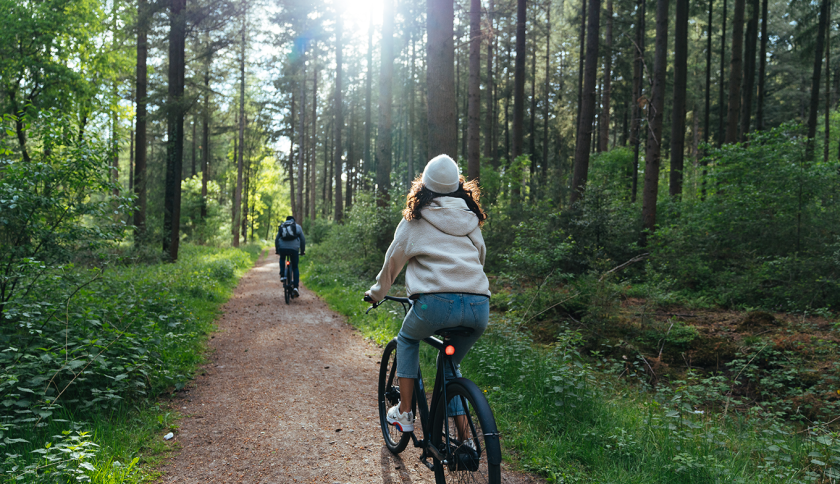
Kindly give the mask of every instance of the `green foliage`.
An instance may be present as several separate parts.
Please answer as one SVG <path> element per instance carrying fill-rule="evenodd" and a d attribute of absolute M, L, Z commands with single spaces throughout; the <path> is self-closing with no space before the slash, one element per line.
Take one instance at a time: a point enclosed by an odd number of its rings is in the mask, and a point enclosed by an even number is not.
<path fill-rule="evenodd" d="M 725 396 L 730 386 L 717 378 L 701 383 L 695 378 L 673 390 L 666 386 L 654 394 L 646 393 L 609 375 L 610 370 L 644 375 L 643 360 L 618 364 L 596 358 L 594 364 L 580 354 L 583 337 L 579 331 L 563 326 L 550 346 L 536 346 L 517 321 L 493 315 L 488 330 L 461 364 L 464 374 L 484 389 L 494 411 L 503 439 L 503 453 L 519 467 L 545 476 L 549 482 L 680 483 L 758 483 L 815 482 L 836 476 L 840 470 L 840 440 L 826 425 L 812 425 L 806 435 L 779 421 L 769 412 L 753 413 L 753 418 L 731 411 L 728 417 L 697 409 L 703 401 L 699 388 Z M 382 344 L 396 335 L 403 314 L 399 306 L 384 306 L 366 316 L 360 294 L 367 287 L 364 282 L 313 277 L 312 271 L 321 261 L 313 260 L 304 273 L 304 281 L 367 336 Z M 675 324 L 668 336 L 676 344 L 685 344 L 696 334 L 691 326 Z M 428 351 L 420 353 L 422 369 L 426 375 L 434 363 Z"/>
<path fill-rule="evenodd" d="M 184 386 L 201 357 L 202 342 L 210 330 L 218 307 L 228 298 L 239 276 L 250 267 L 261 250 L 251 245 L 244 250 L 230 249 L 221 250 L 184 244 L 178 264 L 131 265 L 105 264 L 97 270 L 66 266 L 49 270 L 27 294 L 20 294 L 13 300 L 15 321 L 7 320 L 0 328 L 0 431 L 10 437 L 0 442 L 6 453 L 21 454 L 13 459 L 16 472 L 35 469 L 41 476 L 51 467 L 39 469 L 42 464 L 30 442 L 51 442 L 49 436 L 64 422 L 106 421 L 139 403 L 151 400 L 164 391 L 176 391 Z M 99 459 L 87 459 L 95 469 L 78 464 L 91 473 L 101 472 L 103 465 L 111 466 L 106 455 Z M 106 474 L 129 471 L 122 467 Z M 20 452 L 21 447 L 29 447 L 30 453 Z M 134 448 L 127 451 L 134 456 L 138 450 Z"/>
<path fill-rule="evenodd" d="M 385 208 L 377 207 L 374 198 L 366 194 L 360 194 L 346 215 L 343 224 L 335 224 L 327 230 L 320 228 L 316 231 L 316 237 L 323 238 L 321 242 L 306 249 L 309 255 L 320 262 L 314 269 L 316 274 L 333 279 L 356 280 L 363 277 L 373 280 L 380 270 L 384 256 L 381 241 L 386 240 L 385 249 L 393 237 L 393 233 L 401 218 L 400 208 L 395 204 Z"/>
<path fill-rule="evenodd" d="M 840 217 L 840 199 L 837 195 L 836 173 L 840 167 L 837 161 L 826 163 L 804 161 L 805 142 L 795 135 L 795 126 L 783 126 L 753 136 L 749 145 L 730 145 L 710 150 L 706 200 L 690 199 L 679 202 L 665 202 L 663 222 L 651 241 L 652 257 L 649 269 L 670 281 L 674 290 L 704 295 L 719 304 L 792 310 L 840 305 L 840 265 L 836 256 L 840 231 L 832 221 Z"/>

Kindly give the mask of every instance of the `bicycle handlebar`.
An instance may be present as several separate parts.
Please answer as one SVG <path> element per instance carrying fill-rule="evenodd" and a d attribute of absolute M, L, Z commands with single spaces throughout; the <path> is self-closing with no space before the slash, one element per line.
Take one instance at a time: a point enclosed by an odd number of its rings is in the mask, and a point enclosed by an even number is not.
<path fill-rule="evenodd" d="M 374 300 L 368 295 L 366 293 L 363 299 L 366 302 L 372 303 L 371 307 L 367 309 L 365 314 L 369 313 L 370 310 L 377 308 L 386 301 L 389 300 L 398 302 L 402 304 L 406 315 L 408 310 L 405 304 L 411 305 L 412 301 L 408 298 L 399 297 L 385 296 L 383 300 L 378 302 L 374 302 Z"/>

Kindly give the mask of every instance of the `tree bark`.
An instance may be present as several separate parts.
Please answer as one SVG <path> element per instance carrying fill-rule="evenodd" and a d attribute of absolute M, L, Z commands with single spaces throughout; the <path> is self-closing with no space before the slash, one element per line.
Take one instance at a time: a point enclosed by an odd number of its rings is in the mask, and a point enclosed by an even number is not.
<path fill-rule="evenodd" d="M 342 138 L 342 133 L 344 126 L 342 92 L 343 92 L 342 83 L 343 54 L 342 23 L 340 12 L 336 19 L 336 69 L 335 92 L 334 110 L 335 114 L 334 135 L 335 145 L 334 149 L 335 177 L 335 197 L 334 220 L 341 224 L 343 217 L 343 206 L 342 183 L 341 176 L 343 171 L 342 162 L 343 149 Z M 383 24 L 383 38 L 385 28 Z"/>
<path fill-rule="evenodd" d="M 707 39 L 706 56 L 705 98 L 704 123 L 703 139 L 707 144 L 709 141 L 710 119 L 711 81 L 712 36 L 713 26 L 713 10 L 714 0 L 709 0 L 708 7 Z"/>
<path fill-rule="evenodd" d="M 294 177 L 294 149 L 295 131 L 296 109 L 296 94 L 293 86 L 292 90 L 292 94 L 290 114 L 290 132 L 289 136 L 290 144 L 290 148 L 288 160 L 288 174 L 290 185 L 290 203 L 293 216 L 297 216 L 298 212 L 297 207 L 297 202 Z"/>
<path fill-rule="evenodd" d="M 317 117 L 318 95 L 318 67 L 316 63 L 313 67 L 313 94 L 312 117 L 312 130 L 310 138 L 309 163 L 309 218 L 314 221 L 316 218 L 316 180 L 317 176 L 316 161 L 317 139 Z"/>
<path fill-rule="evenodd" d="M 570 204 L 572 205 L 582 198 L 587 180 L 590 151 L 596 107 L 596 79 L 598 64 L 600 6 L 600 0 L 589 0 L 589 13 L 586 44 L 586 58 L 584 75 L 583 96 L 581 107 L 580 123 L 577 130 L 578 136 L 575 149 L 574 166 Z"/>
<path fill-rule="evenodd" d="M 239 132 L 238 151 L 235 156 L 237 156 L 237 183 L 235 191 L 233 210 L 234 215 L 233 234 L 233 246 L 238 247 L 240 243 L 238 229 L 242 220 L 241 214 L 242 206 L 243 173 L 244 155 L 244 139 L 245 117 L 244 95 L 245 90 L 245 15 L 243 13 L 243 21 L 241 30 L 240 63 L 240 86 L 238 126 Z M 299 186 L 303 187 L 302 182 Z"/>
<path fill-rule="evenodd" d="M 428 144 L 429 150 L 428 159 L 442 153 L 452 156 L 457 156 L 457 132 L 454 66 L 455 62 L 453 33 L 454 27 L 454 5 L 452 0 L 427 0 L 427 68 Z M 390 127 L 390 113 L 388 113 L 388 124 Z M 390 98 L 390 87 L 388 93 Z"/>
<path fill-rule="evenodd" d="M 653 82 L 651 93 L 651 120 L 647 138 L 642 209 L 643 226 L 646 232 L 641 241 L 646 242 L 646 237 L 654 232 L 656 227 L 657 202 L 664 113 L 664 103 L 666 84 L 667 58 L 668 14 L 669 0 L 657 0 L 656 15 L 656 31 Z"/>
<path fill-rule="evenodd" d="M 202 114 L 202 160 L 201 164 L 202 168 L 201 203 L 200 214 L 201 219 L 205 220 L 207 216 L 207 199 L 209 176 L 210 150 L 210 135 L 209 131 L 210 111 L 209 101 L 211 92 L 209 85 L 210 76 L 209 73 L 209 59 L 208 63 L 205 67 L 204 78 L 204 108 Z"/>
<path fill-rule="evenodd" d="M 349 212 L 353 202 L 353 184 L 355 176 L 357 157 L 355 151 L 355 122 L 354 113 L 355 103 L 351 103 L 348 127 L 349 131 L 348 136 L 347 177 L 346 175 L 345 190 L 345 211 Z"/>
<path fill-rule="evenodd" d="M 645 33 L 646 0 L 637 0 L 637 14 L 635 22 L 634 68 L 633 79 L 632 108 L 632 116 L 630 132 L 630 142 L 634 150 L 631 180 L 631 203 L 635 203 L 637 198 L 640 146 L 641 142 L 640 131 L 642 124 L 643 109 L 640 104 L 643 88 Z"/>
<path fill-rule="evenodd" d="M 583 87 L 584 69 L 586 38 L 586 18 L 587 0 L 581 0 L 581 8 L 579 42 L 579 60 L 578 83 L 578 101 L 575 128 L 578 129 L 580 125 L 581 117 L 581 111 L 583 103 Z M 576 134 L 576 139 L 580 137 L 580 133 L 579 130 Z"/>
<path fill-rule="evenodd" d="M 368 33 L 367 72 L 366 80 L 365 119 L 364 165 L 365 181 L 365 186 L 367 186 L 367 180 L 371 172 L 371 167 L 373 159 L 371 155 L 372 121 L 372 111 L 371 107 L 372 99 L 373 57 L 373 15 L 371 10 Z"/>
<path fill-rule="evenodd" d="M 806 150 L 806 159 L 810 161 L 813 157 L 815 148 L 815 140 L 820 92 L 820 80 L 823 55 L 824 41 L 826 37 L 826 26 L 828 15 L 828 0 L 821 0 L 820 13 L 818 23 L 818 31 L 815 46 L 815 57 L 814 59 L 809 108 L 809 114 L 807 128 L 807 134 L 808 142 Z"/>
<path fill-rule="evenodd" d="M 741 117 L 740 138 L 741 142 L 745 142 L 750 131 L 753 98 L 755 87 L 755 75 L 756 51 L 758 32 L 758 23 L 760 12 L 760 5 L 759 0 L 750 0 L 750 6 L 751 14 L 747 25 L 744 55 L 744 72 Z"/>
<path fill-rule="evenodd" d="M 194 177 L 197 173 L 197 123 L 196 116 L 193 116 L 192 127 L 192 139 L 191 162 L 191 176 Z"/>
<path fill-rule="evenodd" d="M 526 61 L 527 52 L 526 47 L 526 0 L 517 0 L 516 39 L 516 51 L 514 71 L 514 100 L 511 147 L 512 151 L 512 162 L 524 153 L 524 117 Z M 514 205 L 518 203 L 521 195 L 521 184 L 515 182 L 511 188 L 511 200 Z"/>
<path fill-rule="evenodd" d="M 408 180 L 409 186 L 415 177 L 416 169 L 414 164 L 415 152 L 415 105 L 416 77 L 416 48 L 414 35 L 414 31 L 412 28 L 411 37 L 411 55 L 410 80 L 408 84 L 409 94 L 409 141 L 407 165 Z"/>
<path fill-rule="evenodd" d="M 735 5 L 731 49 L 729 87 L 728 118 L 725 141 L 728 144 L 737 143 L 739 138 L 739 121 L 741 102 L 741 89 L 743 62 L 743 52 L 745 4 L 745 0 L 735 0 Z"/>
<path fill-rule="evenodd" d="M 136 132 L 134 178 L 134 193 L 137 198 L 137 206 L 132 220 L 135 227 L 134 237 L 135 243 L 143 241 L 146 235 L 146 210 L 147 206 L 146 173 L 147 136 L 146 127 L 147 105 L 147 53 L 148 49 L 147 40 L 148 21 L 147 0 L 138 0 L 136 87 Z"/>
<path fill-rule="evenodd" d="M 300 129 L 299 130 L 297 183 L 298 189 L 296 196 L 296 208 L 294 216 L 297 223 L 303 223 L 305 215 L 305 210 L 303 201 L 304 183 L 304 173 L 305 169 L 304 162 L 306 120 L 306 40 L 302 40 L 299 47 L 300 51 L 301 85 Z"/>
<path fill-rule="evenodd" d="M 471 0 L 470 7 L 469 89 L 468 96 L 469 103 L 468 108 L 468 139 L 467 158 L 468 164 L 467 175 L 469 180 L 478 180 L 480 175 L 480 67 L 481 28 L 480 23 L 481 4 L 480 0 Z"/>
<path fill-rule="evenodd" d="M 543 184 L 547 184 L 548 152 L 549 134 L 548 136 L 549 115 L 550 93 L 550 81 L 551 77 L 550 68 L 551 24 L 551 2 L 547 2 L 546 9 L 546 42 L 544 95 L 543 118 L 542 169 L 542 178 Z"/>
<path fill-rule="evenodd" d="M 767 26 L 768 18 L 768 0 L 762 0 L 761 15 L 762 20 L 761 29 L 761 36 L 759 58 L 758 90 L 757 99 L 756 128 L 759 132 L 764 130 L 764 105 L 766 93 L 765 89 L 766 67 L 766 60 L 768 37 L 768 30 Z"/>
<path fill-rule="evenodd" d="M 488 21 L 489 33 L 487 41 L 486 87 L 485 135 L 484 142 L 484 155 L 491 163 L 496 168 L 497 168 L 493 154 L 494 150 L 493 128 L 495 123 L 494 114 L 494 91 L 495 81 L 493 73 L 493 38 L 495 34 L 493 22 L 495 4 L 494 0 L 489 0 L 488 13 Z"/>
<path fill-rule="evenodd" d="M 604 83 L 602 95 L 602 109 L 600 121 L 599 151 L 605 152 L 609 150 L 609 127 L 610 123 L 611 91 L 612 57 L 613 34 L 612 32 L 613 0 L 607 0 L 607 11 L 605 39 L 604 74 Z"/>
<path fill-rule="evenodd" d="M 393 48 L 393 42 L 394 0 L 384 0 L 381 50 L 379 100 L 379 126 L 377 136 L 377 151 L 376 155 L 377 175 L 377 206 L 386 207 L 390 199 L 389 191 L 392 156 L 392 84 L 394 59 Z M 445 37 L 449 39 L 450 51 L 449 63 L 450 81 L 452 73 L 452 56 L 454 45 L 452 39 L 452 14 L 450 14 L 449 23 L 450 28 Z M 429 80 L 432 81 L 432 29 L 430 24 L 429 35 Z M 450 113 L 454 108 L 454 97 L 450 86 L 449 99 L 453 102 L 447 103 Z M 430 120 L 430 138 L 432 129 L 432 120 L 433 102 L 429 102 Z M 429 0 L 429 21 L 431 25 L 434 6 Z M 452 130 L 452 117 L 448 121 L 450 137 Z M 435 92 L 430 81 L 429 90 L 430 94 Z M 450 1 L 450 12 L 452 12 L 452 5 Z M 438 145 L 437 141 L 432 143 L 432 145 Z M 385 241 L 379 241 L 381 246 Z M 448 148 L 453 148 L 452 143 Z"/>
<path fill-rule="evenodd" d="M 830 130 L 830 120 L 831 90 L 830 86 L 831 76 L 830 52 L 831 40 L 831 1 L 827 0 L 826 21 L 825 20 L 826 30 L 826 77 L 825 109 L 824 124 L 824 160 L 827 164 L 829 160 Z"/>
<path fill-rule="evenodd" d="M 725 116 L 724 112 L 725 88 L 725 68 L 726 48 L 727 0 L 723 0 L 722 13 L 721 43 L 720 52 L 720 63 L 719 90 L 718 109 L 719 113 L 718 120 L 718 146 L 723 145 L 725 138 Z"/>
<path fill-rule="evenodd" d="M 688 34 L 689 0 L 676 0 L 674 74 L 673 100 L 671 130 L 671 137 L 670 177 L 669 194 L 673 197 L 679 197 L 682 191 L 685 145 L 686 99 L 688 48 Z"/>
<path fill-rule="evenodd" d="M 172 262 L 177 261 L 179 246 L 181 186 L 181 176 L 183 159 L 184 115 L 183 98 L 185 78 L 185 54 L 186 20 L 185 10 L 186 0 L 171 0 L 170 6 L 171 24 L 170 22 L 167 112 L 167 155 L 164 204 L 163 237 L 162 249 L 167 254 Z"/>

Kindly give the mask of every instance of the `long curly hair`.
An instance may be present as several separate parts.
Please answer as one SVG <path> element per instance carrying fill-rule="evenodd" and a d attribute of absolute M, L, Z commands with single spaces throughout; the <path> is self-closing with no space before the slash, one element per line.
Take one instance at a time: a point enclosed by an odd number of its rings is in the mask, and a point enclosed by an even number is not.
<path fill-rule="evenodd" d="M 480 204 L 480 190 L 477 180 L 465 181 L 464 175 L 459 175 L 460 180 L 459 187 L 454 193 L 442 194 L 434 192 L 427 188 L 422 182 L 422 175 L 419 175 L 413 182 L 406 199 L 406 206 L 402 213 L 404 218 L 408 221 L 422 218 L 421 209 L 428 205 L 434 198 L 445 196 L 462 199 L 466 202 L 467 206 L 478 218 L 479 222 L 479 226 L 483 226 L 487 216 Z"/>

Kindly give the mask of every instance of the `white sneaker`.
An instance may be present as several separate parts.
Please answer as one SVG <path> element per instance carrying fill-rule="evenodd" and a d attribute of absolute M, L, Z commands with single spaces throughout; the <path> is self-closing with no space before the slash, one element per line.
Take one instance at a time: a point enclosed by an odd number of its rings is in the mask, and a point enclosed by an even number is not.
<path fill-rule="evenodd" d="M 390 408 L 387 413 L 386 418 L 389 424 L 394 425 L 402 432 L 412 432 L 414 428 L 413 424 L 414 420 L 414 416 L 412 411 L 401 413 L 399 412 L 399 404 Z"/>
<path fill-rule="evenodd" d="M 286 278 L 283 276 L 281 276 L 280 279 L 281 282 L 285 282 Z"/>
<path fill-rule="evenodd" d="M 294 288 L 293 291 L 293 293 L 294 297 L 298 297 L 300 296 L 298 288 Z"/>

